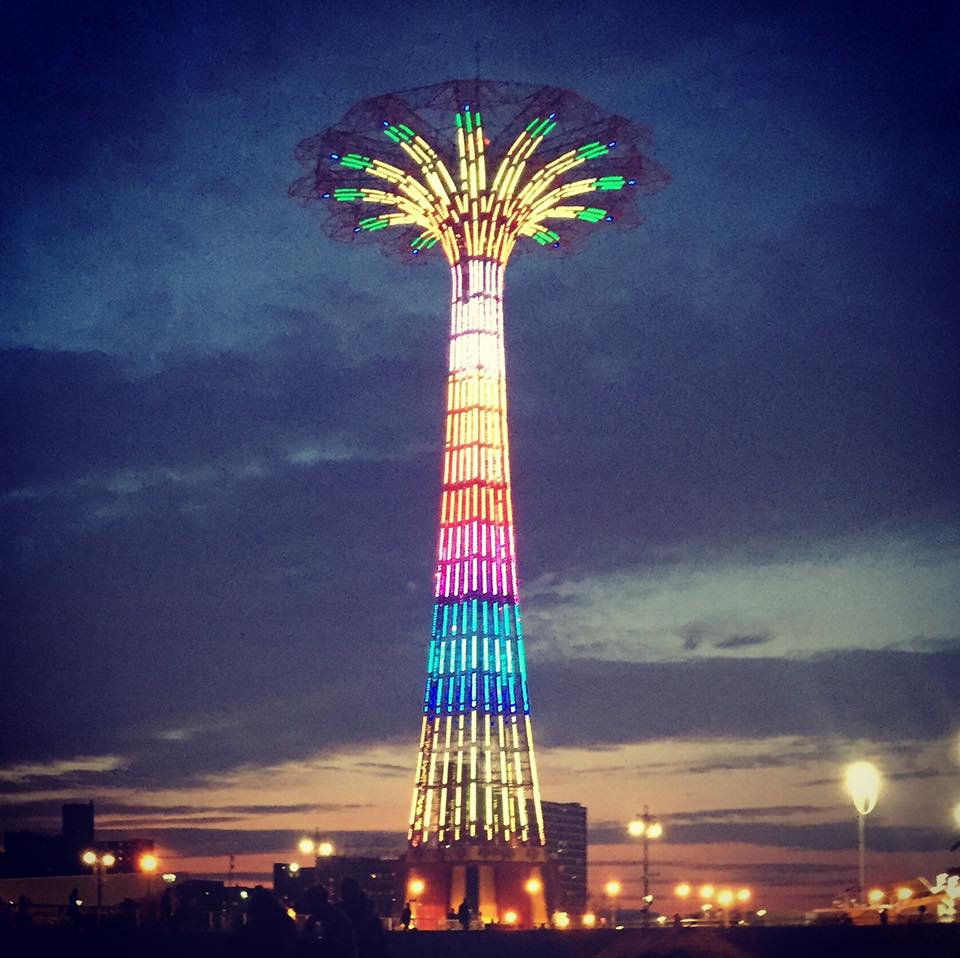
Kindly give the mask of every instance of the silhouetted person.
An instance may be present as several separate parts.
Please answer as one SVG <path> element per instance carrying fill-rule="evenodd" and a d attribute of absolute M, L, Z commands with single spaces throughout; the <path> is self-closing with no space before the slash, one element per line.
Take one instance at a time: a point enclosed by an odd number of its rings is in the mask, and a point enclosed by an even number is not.
<path fill-rule="evenodd" d="M 359 958 L 382 958 L 386 953 L 386 942 L 382 923 L 366 895 L 355 880 L 346 876 L 340 883 L 340 903 L 351 922 L 356 936 Z"/>
<path fill-rule="evenodd" d="M 886 926 L 888 922 L 888 914 L 885 908 L 880 911 L 879 919 L 882 926 Z"/>
<path fill-rule="evenodd" d="M 303 933 L 306 955 L 321 955 L 325 958 L 358 958 L 356 936 L 351 922 L 344 911 L 330 902 L 328 892 L 324 885 L 319 884 L 309 887 L 304 896 L 304 902 L 307 908 L 308 916 Z"/>
<path fill-rule="evenodd" d="M 405 930 L 409 930 L 412 920 L 412 911 L 409 902 L 406 902 L 404 907 L 401 913 L 400 920 L 401 927 Z"/>
<path fill-rule="evenodd" d="M 673 928 L 682 928 L 682 921 L 680 913 L 676 912 L 673 917 Z"/>
<path fill-rule="evenodd" d="M 468 930 L 470 926 L 470 922 L 471 914 L 469 906 L 465 898 L 461 902 L 457 911 L 456 916 L 461 926 L 464 931 Z"/>
<path fill-rule="evenodd" d="M 246 925 L 237 933 L 232 943 L 235 948 L 229 953 L 245 957 L 260 958 L 265 955 L 271 958 L 292 958 L 296 949 L 296 926 L 273 895 L 261 886 L 256 886 L 251 892 L 248 900 Z"/>

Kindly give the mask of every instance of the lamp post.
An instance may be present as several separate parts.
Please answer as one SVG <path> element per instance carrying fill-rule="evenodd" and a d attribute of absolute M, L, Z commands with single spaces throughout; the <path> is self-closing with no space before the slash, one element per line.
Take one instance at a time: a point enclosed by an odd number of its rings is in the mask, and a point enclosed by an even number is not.
<path fill-rule="evenodd" d="M 616 899 L 620 894 L 622 890 L 622 884 L 617 880 L 610 880 L 605 883 L 604 890 L 605 896 L 609 899 L 610 907 L 611 925 L 616 928 Z"/>
<path fill-rule="evenodd" d="M 652 901 L 649 884 L 649 840 L 657 840 L 663 836 L 663 827 L 661 823 L 649 814 L 648 806 L 644 805 L 643 813 L 627 824 L 627 831 L 633 838 L 641 837 L 643 841 L 642 849 L 643 853 L 642 865 L 643 869 L 643 899 L 644 903 L 643 916 L 643 925 L 647 925 L 649 921 L 649 908 Z"/>
<path fill-rule="evenodd" d="M 156 856 L 150 853 L 146 853 L 140 857 L 138 864 L 140 870 L 146 877 L 147 903 L 147 919 L 152 921 L 153 917 L 152 888 L 152 878 L 159 866 L 159 861 Z"/>
<path fill-rule="evenodd" d="M 845 777 L 846 788 L 858 813 L 858 837 L 859 859 L 858 894 L 858 904 L 864 904 L 865 872 L 865 818 L 876 806 L 879 792 L 880 776 L 876 766 L 866 761 L 859 761 L 847 766 Z"/>
<path fill-rule="evenodd" d="M 96 878 L 97 895 L 96 914 L 96 923 L 100 925 L 103 881 L 104 872 L 115 864 L 116 858 L 110 851 L 99 855 L 94 850 L 87 850 L 81 857 L 82 862 L 91 867 Z"/>

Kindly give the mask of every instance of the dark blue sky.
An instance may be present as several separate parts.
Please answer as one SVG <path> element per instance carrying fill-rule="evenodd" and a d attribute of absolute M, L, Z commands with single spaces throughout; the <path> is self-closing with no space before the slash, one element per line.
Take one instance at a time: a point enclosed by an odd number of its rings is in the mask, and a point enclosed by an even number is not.
<path fill-rule="evenodd" d="M 717 807 L 695 789 L 658 786 L 656 748 L 670 749 L 693 781 L 704 741 L 738 756 L 772 754 L 789 738 L 811 783 L 865 749 L 896 775 L 938 780 L 935 792 L 902 791 L 887 823 L 941 830 L 960 791 L 957 775 L 958 533 L 958 16 L 951 4 L 437 4 L 46 3 L 8 5 L 3 32 L 2 323 L 2 580 L 4 657 L 0 814 L 3 824 L 42 822 L 60 794 L 95 795 L 118 809 L 151 792 L 156 823 L 215 806 L 210 781 L 309 760 L 393 763 L 398 795 L 408 787 L 428 626 L 445 360 L 447 276 L 439 256 L 411 268 L 376 253 L 376 235 L 347 247 L 328 242 L 314 216 L 286 199 L 296 142 L 337 120 L 357 99 L 472 73 L 477 39 L 485 77 L 561 85 L 651 127 L 671 186 L 645 201 L 643 228 L 597 239 L 577 258 L 524 257 L 510 267 L 506 308 L 515 489 L 534 709 L 546 796 L 588 802 L 602 821 L 620 814 L 574 775 L 582 749 L 634 750 L 604 787 L 648 795 L 667 814 Z M 761 760 L 714 789 L 738 807 L 769 768 Z M 301 805 L 338 786 L 306 777 L 288 790 Z M 786 807 L 788 783 L 769 778 L 768 805 Z M 402 829 L 406 799 L 375 814 Z M 824 811 L 841 799 L 828 790 L 806 797 Z"/>

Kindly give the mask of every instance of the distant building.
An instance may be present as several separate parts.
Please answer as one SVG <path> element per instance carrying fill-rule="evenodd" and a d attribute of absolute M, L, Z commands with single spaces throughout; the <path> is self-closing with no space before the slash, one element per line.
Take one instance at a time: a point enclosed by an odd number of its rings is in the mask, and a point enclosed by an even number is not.
<path fill-rule="evenodd" d="M 316 865 L 292 869 L 289 863 L 275 863 L 273 867 L 273 885 L 275 893 L 289 900 L 296 905 L 301 899 L 306 890 L 315 884 L 324 884 L 334 901 L 339 895 L 340 884 L 344 878 L 351 878 L 358 884 L 370 900 L 377 914 L 385 918 L 399 913 L 402 908 L 399 865 L 398 860 L 359 856 L 334 855 L 319 858 Z"/>
<path fill-rule="evenodd" d="M 95 838 L 95 818 L 94 803 L 91 801 L 86 803 L 67 803 L 62 805 L 62 837 L 65 848 L 75 850 L 79 853 L 93 846 Z"/>
<path fill-rule="evenodd" d="M 154 840 L 143 838 L 95 841 L 95 806 L 92 801 L 87 803 L 70 803 L 62 805 L 62 835 L 52 835 L 28 831 L 4 832 L 4 853 L 0 855 L 0 877 L 37 877 L 87 874 L 91 869 L 80 861 L 84 851 L 93 850 L 99 853 L 112 852 L 116 862 L 110 869 L 111 873 L 134 873 L 138 871 L 140 858 L 145 854 L 154 852 Z"/>
<path fill-rule="evenodd" d="M 555 865 L 558 877 L 558 892 L 554 906 L 555 910 L 576 914 L 584 914 L 587 904 L 587 809 L 579 803 L 562 803 L 543 801 L 542 806 L 547 850 L 551 860 Z"/>

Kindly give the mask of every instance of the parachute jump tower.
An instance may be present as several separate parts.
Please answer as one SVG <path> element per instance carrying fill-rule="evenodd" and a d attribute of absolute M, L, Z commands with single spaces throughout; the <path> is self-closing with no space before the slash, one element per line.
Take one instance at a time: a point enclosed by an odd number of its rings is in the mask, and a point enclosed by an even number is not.
<path fill-rule="evenodd" d="M 527 927 L 548 923 L 553 897 L 535 758 L 519 597 L 508 441 L 503 312 L 505 270 L 512 257 L 529 249 L 559 256 L 576 249 L 590 232 L 638 224 L 635 196 L 662 188 L 669 176 L 649 155 L 650 136 L 643 127 L 605 111 L 569 90 L 532 85 L 464 79 L 363 100 L 332 127 L 299 144 L 295 156 L 309 171 L 289 187 L 292 198 L 319 206 L 331 237 L 352 242 L 380 232 L 385 248 L 412 263 L 443 256 L 451 276 L 449 365 L 434 607 L 405 865 L 407 895 L 420 928 L 445 927 L 447 914 L 465 899 L 482 920 Z"/>

